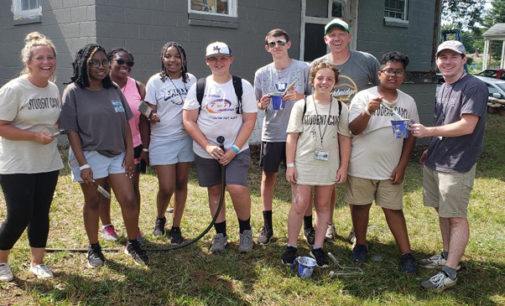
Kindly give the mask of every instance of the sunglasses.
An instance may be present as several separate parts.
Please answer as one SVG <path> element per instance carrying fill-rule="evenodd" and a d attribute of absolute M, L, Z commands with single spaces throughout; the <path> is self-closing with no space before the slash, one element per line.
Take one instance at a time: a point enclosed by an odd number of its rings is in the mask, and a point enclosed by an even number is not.
<path fill-rule="evenodd" d="M 114 60 L 116 61 L 118 65 L 122 65 L 125 64 L 129 67 L 133 67 L 134 66 L 134 62 L 132 61 L 126 61 L 122 59 L 116 59 L 118 60 Z"/>
<path fill-rule="evenodd" d="M 271 48 L 275 47 L 277 45 L 282 46 L 286 45 L 287 41 L 284 39 L 280 39 L 276 41 L 267 42 L 267 45 Z"/>

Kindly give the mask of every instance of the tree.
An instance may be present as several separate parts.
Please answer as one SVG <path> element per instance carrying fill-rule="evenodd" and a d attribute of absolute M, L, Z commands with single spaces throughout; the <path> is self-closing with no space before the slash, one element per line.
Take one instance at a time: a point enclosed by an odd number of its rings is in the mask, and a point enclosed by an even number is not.
<path fill-rule="evenodd" d="M 483 21 L 486 28 L 490 28 L 492 26 L 497 23 L 505 23 L 505 0 L 494 0 L 492 3 L 492 7 L 487 13 Z M 501 55 L 502 44 L 501 41 L 491 41 L 490 48 L 490 52 L 493 59 L 498 60 L 500 59 Z"/>
<path fill-rule="evenodd" d="M 443 20 L 453 24 L 461 24 L 461 28 L 466 28 L 475 29 L 477 24 L 482 22 L 482 14 L 486 0 L 442 0 L 442 16 Z"/>

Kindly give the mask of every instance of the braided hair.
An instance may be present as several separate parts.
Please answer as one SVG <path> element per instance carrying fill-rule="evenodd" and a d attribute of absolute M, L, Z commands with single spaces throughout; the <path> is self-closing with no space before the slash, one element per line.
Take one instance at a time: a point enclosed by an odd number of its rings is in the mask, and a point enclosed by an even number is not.
<path fill-rule="evenodd" d="M 175 47 L 181 57 L 182 63 L 182 70 L 181 75 L 184 83 L 186 83 L 188 79 L 188 75 L 186 55 L 184 48 L 179 43 L 175 42 L 168 42 L 162 47 L 161 52 L 161 68 L 160 77 L 163 82 L 169 77 L 165 69 L 165 67 L 163 63 L 163 58 L 168 48 L 173 47 Z"/>
<path fill-rule="evenodd" d="M 69 82 L 64 84 L 76 83 L 80 88 L 85 88 L 90 86 L 88 70 L 88 61 L 95 53 L 100 51 L 107 55 L 106 50 L 101 46 L 97 44 L 88 44 L 77 52 L 76 56 L 72 64 L 73 68 L 73 74 Z M 114 86 L 112 81 L 108 73 L 102 81 L 102 86 L 105 88 L 109 88 Z"/>
<path fill-rule="evenodd" d="M 134 56 L 130 52 L 123 48 L 117 48 L 112 50 L 107 53 L 107 57 L 110 62 L 112 61 L 115 55 L 116 54 L 122 52 L 123 52 L 129 55 L 130 59 L 134 62 Z"/>

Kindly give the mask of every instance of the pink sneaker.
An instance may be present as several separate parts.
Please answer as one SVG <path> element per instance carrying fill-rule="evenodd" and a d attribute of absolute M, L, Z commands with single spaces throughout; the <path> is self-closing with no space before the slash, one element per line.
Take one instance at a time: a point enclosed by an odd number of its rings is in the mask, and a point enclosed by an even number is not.
<path fill-rule="evenodd" d="M 109 224 L 110 225 L 103 226 L 101 232 L 103 238 L 108 241 L 117 241 L 119 238 L 117 234 L 113 225 Z"/>

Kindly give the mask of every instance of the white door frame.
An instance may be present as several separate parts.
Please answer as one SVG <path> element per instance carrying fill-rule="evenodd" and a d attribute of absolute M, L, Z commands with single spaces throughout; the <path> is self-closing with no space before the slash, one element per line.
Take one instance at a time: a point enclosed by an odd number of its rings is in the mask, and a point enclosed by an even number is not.
<path fill-rule="evenodd" d="M 300 49 L 299 59 L 303 60 L 304 51 L 305 35 L 305 23 L 323 24 L 323 25 L 327 23 L 333 19 L 331 16 L 332 6 L 332 0 L 328 0 L 328 14 L 329 18 L 315 17 L 305 16 L 306 12 L 306 2 L 311 0 L 301 0 L 301 11 L 300 40 L 300 44 L 299 51 Z M 350 24 L 352 37 L 350 45 L 350 49 L 356 49 L 357 28 L 358 24 L 357 22 L 358 12 L 358 8 L 359 0 L 343 0 L 343 14 L 342 19 L 343 19 Z"/>

